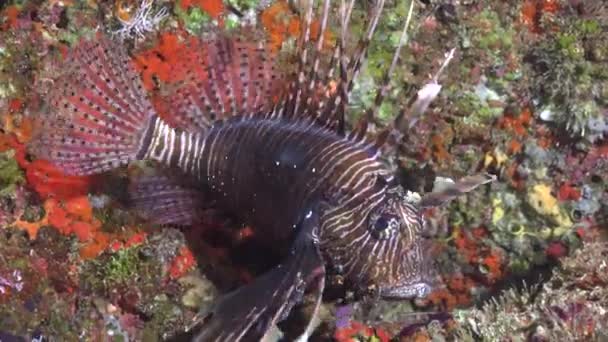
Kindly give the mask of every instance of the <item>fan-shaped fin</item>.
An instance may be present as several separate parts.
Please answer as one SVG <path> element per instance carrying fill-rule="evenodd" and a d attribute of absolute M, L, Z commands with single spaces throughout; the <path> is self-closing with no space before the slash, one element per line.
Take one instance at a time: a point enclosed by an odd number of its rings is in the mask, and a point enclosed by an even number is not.
<path fill-rule="evenodd" d="M 227 119 L 234 116 L 245 116 L 270 113 L 283 96 L 286 83 L 286 74 L 278 69 L 278 56 L 263 44 L 243 40 L 243 38 L 219 35 L 211 39 L 202 39 L 196 47 L 194 61 L 201 72 L 193 72 L 183 81 L 175 85 L 168 86 L 163 95 L 163 99 L 169 106 L 163 118 L 173 127 L 195 133 L 207 130 L 217 121 Z"/>
<path fill-rule="evenodd" d="M 69 174 L 93 174 L 112 169 L 137 159 L 146 146 L 149 138 L 148 129 L 149 123 L 155 116 L 155 112 L 144 90 L 139 76 L 132 66 L 129 56 L 121 45 L 99 33 L 94 40 L 81 40 L 68 54 L 61 66 L 62 73 L 54 81 L 53 88 L 47 98 L 49 110 L 38 118 L 36 133 L 30 147 L 37 157 L 47 159 Z"/>

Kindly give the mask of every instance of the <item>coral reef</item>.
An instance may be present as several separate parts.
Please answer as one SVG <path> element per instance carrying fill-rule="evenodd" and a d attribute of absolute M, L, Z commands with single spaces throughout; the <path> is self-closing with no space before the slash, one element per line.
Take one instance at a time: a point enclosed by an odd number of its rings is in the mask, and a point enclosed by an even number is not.
<path fill-rule="evenodd" d="M 598 103 L 605 102 L 603 90 L 608 80 L 605 68 L 608 61 L 605 56 L 608 44 L 604 36 L 605 26 L 598 17 L 578 15 L 581 9 L 566 5 L 560 15 L 553 15 L 551 19 L 544 19 L 550 22 L 547 35 L 544 39 L 530 49 L 527 57 L 533 66 L 534 76 L 531 86 L 539 92 L 540 119 L 553 123 L 575 137 L 585 137 L 590 135 L 593 140 L 595 131 L 605 132 L 605 125 L 596 123 L 605 115 Z M 591 5 L 580 5 L 586 7 Z"/>
<path fill-rule="evenodd" d="M 608 267 L 606 259 L 608 252 L 608 245 L 604 242 L 595 242 L 586 244 L 572 255 L 562 260 L 558 269 L 554 270 L 550 280 L 541 285 L 507 290 L 478 309 L 454 312 L 454 317 L 460 324 L 460 340 L 474 340 L 493 341 L 509 339 L 514 340 L 555 341 L 578 341 L 601 340 L 608 338 L 606 331 L 608 319 L 606 308 L 608 300 L 606 271 Z"/>
<path fill-rule="evenodd" d="M 442 341 L 446 340 L 471 341 L 599 341 L 606 339 L 606 308 L 608 297 L 606 289 L 606 257 L 608 246 L 607 242 L 589 242 L 571 255 L 560 260 L 559 266 L 554 269 L 541 284 L 531 285 L 521 282 L 501 291 L 475 308 L 465 308 L 452 311 L 450 315 L 439 315 L 431 312 L 424 317 L 415 319 L 404 319 L 403 314 L 400 329 L 391 336 L 398 335 L 402 340 L 413 341 Z M 356 330 L 365 332 L 380 331 L 386 335 L 384 328 L 389 329 L 393 328 L 385 322 L 376 324 L 373 331 L 371 327 L 356 322 L 338 329 L 338 333 L 350 333 Z"/>
<path fill-rule="evenodd" d="M 424 115 L 416 118 L 388 159 L 409 191 L 421 193 L 431 189 L 436 177 L 454 178 L 481 171 L 497 174 L 498 182 L 426 213 L 428 238 L 434 241 L 433 252 L 442 277 L 429 297 L 415 302 L 353 301 L 353 293 L 334 290 L 323 305 L 315 338 L 319 340 L 358 341 L 417 340 L 586 340 L 607 338 L 606 229 L 608 194 L 608 39 L 605 35 L 608 9 L 602 0 L 443 1 L 417 1 L 408 44 L 392 77 L 387 100 L 380 109 L 378 124 L 389 122 L 409 108 L 409 102 L 438 70 L 448 51 L 455 47 L 455 57 L 440 76 L 443 89 Z M 126 178 L 146 168 L 142 164 L 101 177 L 68 177 L 44 160 L 31 160 L 26 147 L 35 130 L 37 116 L 46 114 L 40 98 L 54 85 L 50 80 L 58 72 L 56 63 L 79 38 L 102 30 L 124 40 L 159 113 L 171 108 L 161 100 L 163 89 L 185 80 L 188 73 L 201 71 L 194 61 L 200 52 L 196 37 L 224 30 L 230 34 L 254 34 L 278 52 L 291 49 L 301 29 L 298 1 L 212 0 L 21 1 L 0 2 L 0 340 L 12 338 L 71 340 L 86 339 L 161 340 L 182 332 L 218 294 L 248 281 L 277 260 L 251 248 L 251 231 L 211 212 L 202 213 L 202 223 L 188 230 L 154 226 L 134 214 L 122 197 Z M 375 92 L 392 57 L 410 1 L 389 1 L 351 98 L 347 121 L 351 126 L 374 101 Z M 365 2 L 356 2 L 352 23 L 353 37 L 362 32 L 367 15 Z M 330 47 L 337 33 L 331 30 L 324 41 Z M 313 37 L 320 24 L 314 22 Z"/>

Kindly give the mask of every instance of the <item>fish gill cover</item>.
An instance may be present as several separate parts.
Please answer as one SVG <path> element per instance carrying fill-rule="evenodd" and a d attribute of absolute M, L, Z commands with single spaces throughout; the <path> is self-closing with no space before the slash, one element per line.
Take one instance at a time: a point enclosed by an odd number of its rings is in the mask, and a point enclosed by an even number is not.
<path fill-rule="evenodd" d="M 602 1 L 527 0 L 510 3 L 487 1 L 416 1 L 406 40 L 400 39 L 412 3 L 386 1 L 361 70 L 352 83 L 346 115 L 346 130 L 377 132 L 393 121 L 409 134 L 388 136 L 381 155 L 411 197 L 452 187 L 451 180 L 482 171 L 498 175 L 498 181 L 440 207 L 425 209 L 425 239 L 441 278 L 427 297 L 390 302 L 361 292 L 328 265 L 325 298 L 318 308 L 314 289 L 269 336 L 296 336 L 317 307 L 313 340 L 473 340 L 486 339 L 586 340 L 604 338 L 607 298 L 601 272 L 605 255 L 607 147 L 605 139 L 608 80 L 605 35 L 608 9 Z M 38 120 L 49 115 L 49 95 L 74 89 L 70 106 L 92 94 L 79 86 L 88 80 L 76 63 L 64 62 L 79 51 L 95 59 L 95 49 L 77 49 L 82 38 L 94 45 L 106 38 L 124 61 L 105 70 L 114 78 L 138 77 L 142 90 L 128 80 L 126 88 L 137 102 L 147 98 L 152 109 L 170 124 L 186 130 L 208 125 L 198 113 L 207 106 L 184 101 L 209 81 L 205 69 L 218 55 L 204 45 L 219 34 L 229 41 L 237 36 L 251 44 L 265 42 L 266 51 L 257 56 L 277 56 L 269 63 L 288 75 L 298 71 L 299 57 L 292 54 L 306 25 L 307 2 L 261 1 L 146 1 L 9 3 L 0 4 L 0 114 L 3 120 L 0 141 L 0 249 L 0 338 L 151 340 L 174 338 L 196 324 L 199 312 L 212 311 L 220 294 L 250 283 L 281 260 L 283 244 L 256 225 L 242 225 L 214 209 L 214 204 L 200 196 L 196 182 L 169 181 L 144 162 L 98 176 L 67 175 L 58 163 L 31 156 L 26 146 L 40 134 Z M 267 88 L 248 87 L 247 102 L 220 89 L 220 100 L 210 99 L 213 113 L 224 115 L 223 107 L 239 111 L 264 98 L 272 109 L 289 87 L 270 88 L 273 96 L 253 96 Z M 356 37 L 365 33 L 377 2 L 355 2 L 349 23 L 350 39 L 345 45 L 356 49 Z M 340 42 L 339 2 L 335 1 L 320 50 L 330 61 L 335 44 Z M 316 78 L 309 97 L 313 104 L 341 93 L 340 78 Z M 129 122 L 123 114 L 106 132 L 130 131 L 143 111 L 136 111 Z M 323 24 L 321 7 L 310 20 L 310 36 L 316 43 Z M 239 175 L 248 175 L 259 163 L 239 164 Z M 121 99 L 101 97 L 92 105 L 116 105 Z M 129 134 L 111 149 L 124 148 L 137 135 Z M 384 89 L 384 102 L 374 111 L 378 89 Z M 454 48 L 456 54 L 440 73 L 448 51 Z M 416 102 L 417 94 L 430 94 L 433 102 Z M 400 41 L 405 44 L 393 66 L 393 54 Z M 239 70 L 237 60 L 218 75 Z M 167 222 L 191 225 L 187 228 L 167 226 Z M 320 59 L 319 70 L 327 70 L 327 60 Z M 59 79 L 70 80 L 67 89 L 55 81 Z M 378 225 L 390 227 L 390 215 Z M 359 121 L 364 113 L 377 119 Z M 95 140 L 101 150 L 106 142 Z M 314 48 L 307 63 L 314 61 Z"/>

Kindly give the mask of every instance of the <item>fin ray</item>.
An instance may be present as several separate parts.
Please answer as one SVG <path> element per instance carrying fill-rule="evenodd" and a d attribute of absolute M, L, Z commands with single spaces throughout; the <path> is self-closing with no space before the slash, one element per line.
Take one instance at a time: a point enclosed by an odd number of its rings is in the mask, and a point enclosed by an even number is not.
<path fill-rule="evenodd" d="M 165 224 L 192 225 L 198 217 L 196 213 L 202 209 L 203 205 L 203 197 L 202 193 L 191 186 L 184 185 L 176 176 L 156 175 L 147 175 L 139 177 L 132 182 L 129 189 L 130 199 L 135 209 L 145 218 L 156 224 Z"/>
<path fill-rule="evenodd" d="M 140 149 L 143 136 L 147 128 L 147 123 L 155 114 L 145 93 L 141 82 L 122 46 L 99 34 L 94 41 L 82 40 L 69 53 L 63 63 L 65 72 L 54 81 L 56 85 L 48 96 L 50 113 L 38 120 L 35 134 L 31 148 L 35 154 L 52 162 L 69 174 L 92 174 L 102 172 L 123 165 L 135 159 Z"/>
<path fill-rule="evenodd" d="M 271 112 L 275 104 L 274 98 L 279 96 L 282 92 L 285 75 L 274 67 L 277 62 L 277 56 L 268 49 L 258 44 L 244 41 L 239 38 L 230 38 L 222 36 L 207 40 L 199 41 L 200 50 L 198 54 L 197 62 L 204 73 L 192 73 L 186 81 L 168 88 L 163 98 L 174 107 L 165 119 L 173 126 L 190 132 L 200 132 L 209 129 L 214 122 L 227 119 L 234 116 L 247 116 Z"/>

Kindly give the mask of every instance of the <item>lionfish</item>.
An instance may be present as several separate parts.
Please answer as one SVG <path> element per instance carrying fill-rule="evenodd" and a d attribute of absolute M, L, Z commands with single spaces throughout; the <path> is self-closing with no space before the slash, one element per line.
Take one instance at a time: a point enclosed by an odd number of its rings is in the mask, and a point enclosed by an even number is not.
<path fill-rule="evenodd" d="M 50 160 L 69 174 L 84 175 L 106 172 L 137 160 L 150 160 L 170 171 L 163 175 L 143 176 L 132 181 L 130 192 L 135 207 L 155 223 L 188 225 L 192 223 L 203 202 L 235 215 L 275 245 L 287 247 L 279 264 L 251 282 L 220 298 L 207 315 L 203 328 L 193 339 L 223 341 L 258 340 L 268 334 L 274 324 L 285 319 L 307 290 L 315 296 L 315 313 L 321 302 L 326 276 L 339 276 L 347 288 L 385 298 L 411 298 L 427 296 L 433 284 L 432 260 L 423 231 L 422 209 L 443 203 L 492 179 L 482 175 L 466 177 L 437 192 L 427 194 L 419 202 L 411 201 L 381 158 L 381 151 L 394 124 L 372 137 L 367 131 L 374 115 L 367 115 L 349 132 L 344 118 L 350 91 L 363 63 L 384 5 L 384 0 L 375 1 L 364 33 L 350 53 L 347 47 L 349 24 L 355 1 L 334 6 L 330 0 L 325 0 L 319 7 L 310 0 L 303 12 L 303 26 L 293 55 L 298 57 L 292 70 L 283 70 L 278 54 L 264 44 L 224 34 L 200 39 L 201 49 L 195 62 L 201 67 L 164 95 L 171 108 L 161 118 L 153 105 L 125 49 L 102 34 L 91 40 L 83 40 L 68 53 L 63 70 L 48 95 L 49 114 L 43 118 L 33 149 L 34 153 Z M 401 44 L 376 98 L 376 108 L 381 105 Z M 329 39 L 330 14 L 338 12 L 339 29 L 333 42 Z M 184 178 L 197 182 L 197 188 L 185 185 Z M 303 337 L 311 333 L 311 323 L 303 329 Z M 313 30 L 313 17 L 319 17 L 317 29 Z M 324 52 L 328 44 L 332 53 Z"/>

